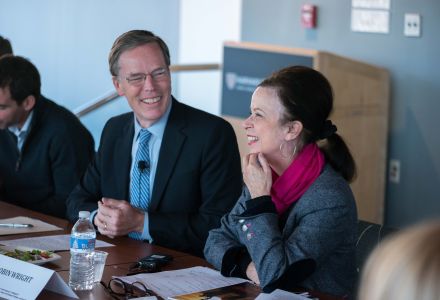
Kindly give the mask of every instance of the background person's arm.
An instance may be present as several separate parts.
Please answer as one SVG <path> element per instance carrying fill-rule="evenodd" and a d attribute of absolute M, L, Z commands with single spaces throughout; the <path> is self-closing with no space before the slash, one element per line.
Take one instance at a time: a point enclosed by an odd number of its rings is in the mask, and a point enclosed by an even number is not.
<path fill-rule="evenodd" d="M 44 212 L 52 215 L 56 215 L 65 218 L 66 206 L 66 200 L 73 189 L 79 181 L 83 173 L 86 169 L 94 154 L 94 142 L 92 137 L 88 131 L 84 128 L 79 128 L 73 124 L 67 124 L 64 134 L 57 134 L 53 139 L 49 145 L 48 153 L 52 179 L 51 185 L 53 189 L 52 196 L 39 203 L 39 209 Z"/>

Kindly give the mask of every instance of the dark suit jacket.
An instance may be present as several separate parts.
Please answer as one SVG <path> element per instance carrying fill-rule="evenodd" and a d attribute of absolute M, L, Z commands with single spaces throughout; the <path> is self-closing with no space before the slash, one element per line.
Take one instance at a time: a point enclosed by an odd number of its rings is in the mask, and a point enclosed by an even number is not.
<path fill-rule="evenodd" d="M 66 218 L 66 199 L 80 179 L 94 155 L 94 143 L 93 138 L 86 128 L 82 125 L 76 116 L 66 109 L 45 98 L 41 97 L 36 104 L 29 134 L 24 143 L 21 154 L 18 150 L 15 137 L 8 129 L 0 130 L 0 174 L 3 178 L 3 185 L 0 189 L 0 197 L 4 200 L 20 206 L 62 218 Z"/>
<path fill-rule="evenodd" d="M 242 182 L 239 153 L 235 135 L 231 125 L 222 119 L 180 103 L 173 99 L 173 103 L 162 141 L 152 195 L 149 208 L 149 229 L 154 243 L 201 256 L 209 230 L 219 226 L 221 217 L 231 209 L 241 193 Z M 97 210 L 97 201 L 104 197 L 129 200 L 129 184 L 131 160 L 131 151 L 134 132 L 134 117 L 132 112 L 112 118 L 108 121 L 103 131 L 98 152 L 78 186 L 74 189 L 67 202 L 69 220 L 73 221 L 77 218 L 79 210 Z"/>

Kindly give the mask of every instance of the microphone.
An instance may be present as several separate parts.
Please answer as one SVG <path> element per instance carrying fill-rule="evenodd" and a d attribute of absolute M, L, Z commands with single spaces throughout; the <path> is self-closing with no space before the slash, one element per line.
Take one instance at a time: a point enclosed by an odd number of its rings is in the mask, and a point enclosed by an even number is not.
<path fill-rule="evenodd" d="M 138 161 L 138 169 L 139 169 L 141 173 L 145 170 L 148 170 L 150 167 L 148 162 L 141 160 L 142 161 Z"/>

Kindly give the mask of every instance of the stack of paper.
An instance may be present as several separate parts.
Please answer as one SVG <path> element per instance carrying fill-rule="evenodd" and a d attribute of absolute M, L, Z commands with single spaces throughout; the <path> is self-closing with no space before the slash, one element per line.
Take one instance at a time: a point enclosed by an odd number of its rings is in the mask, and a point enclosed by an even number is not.
<path fill-rule="evenodd" d="M 153 291 L 159 296 L 166 299 L 180 295 L 203 291 L 239 284 L 248 281 L 240 278 L 228 277 L 222 276 L 218 271 L 205 267 L 194 267 L 190 268 L 171 271 L 167 271 L 155 273 L 144 273 L 131 276 L 121 277 L 117 277 L 130 284 L 136 281 L 139 281 L 145 284 L 145 286 Z"/>

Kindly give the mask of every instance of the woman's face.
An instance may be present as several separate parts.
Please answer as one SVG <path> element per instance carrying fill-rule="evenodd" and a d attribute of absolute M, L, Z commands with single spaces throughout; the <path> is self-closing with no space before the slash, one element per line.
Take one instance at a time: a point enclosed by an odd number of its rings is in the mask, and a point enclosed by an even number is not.
<path fill-rule="evenodd" d="M 284 142 L 288 131 L 288 127 L 279 123 L 285 113 L 285 109 L 282 104 L 277 94 L 276 89 L 269 87 L 258 87 L 253 94 L 251 102 L 251 112 L 249 117 L 244 121 L 243 126 L 245 128 L 248 140 L 248 145 L 250 149 L 250 153 L 257 153 L 261 152 L 265 155 L 269 162 L 279 159 L 281 154 L 280 149 L 280 145 Z"/>

